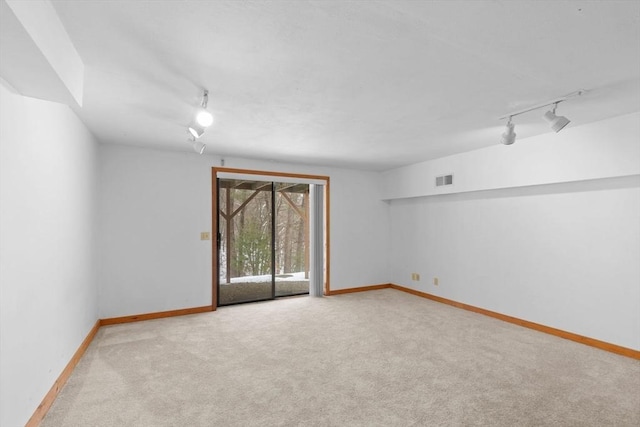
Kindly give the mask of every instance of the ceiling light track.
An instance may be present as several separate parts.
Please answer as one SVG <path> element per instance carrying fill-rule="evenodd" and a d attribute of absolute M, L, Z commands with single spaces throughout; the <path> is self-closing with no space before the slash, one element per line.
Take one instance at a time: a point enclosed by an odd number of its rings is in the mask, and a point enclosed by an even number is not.
<path fill-rule="evenodd" d="M 515 142 L 516 134 L 514 130 L 515 125 L 512 122 L 513 117 L 535 110 L 552 105 L 553 105 L 553 109 L 546 112 L 543 117 L 549 124 L 552 130 L 557 133 L 569 124 L 570 120 L 563 116 L 559 116 L 555 115 L 558 104 L 572 98 L 580 96 L 586 93 L 586 90 L 580 90 L 553 100 L 510 113 L 499 118 L 499 120 L 509 119 L 508 120 L 505 131 L 501 136 L 501 143 L 505 145 L 510 145 Z"/>
<path fill-rule="evenodd" d="M 575 97 L 581 96 L 587 92 L 586 90 L 578 90 L 580 91 L 573 92 L 562 97 L 543 103 L 532 106 L 525 109 L 520 110 L 510 113 L 498 118 L 498 120 L 501 120 L 516 116 L 528 112 L 535 110 L 551 105 L 557 104 L 559 103 Z"/>
<path fill-rule="evenodd" d="M 188 125 L 188 131 L 192 137 L 189 141 L 192 145 L 193 149 L 200 154 L 203 154 L 206 148 L 205 144 L 195 139 L 202 137 L 207 127 L 211 126 L 214 119 L 212 114 L 207 110 L 208 100 L 208 90 L 204 90 L 202 101 L 200 106 L 197 110 L 194 120 Z"/>

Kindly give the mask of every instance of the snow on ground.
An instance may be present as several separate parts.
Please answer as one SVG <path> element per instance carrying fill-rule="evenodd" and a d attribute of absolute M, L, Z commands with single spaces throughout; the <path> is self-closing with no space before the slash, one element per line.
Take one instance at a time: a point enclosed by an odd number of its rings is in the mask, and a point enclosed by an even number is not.
<path fill-rule="evenodd" d="M 249 276 L 245 276 L 241 277 L 231 278 L 231 283 L 222 283 L 227 278 L 221 278 L 221 284 L 223 285 L 227 285 L 235 283 L 262 283 L 266 282 L 270 284 L 272 275 L 268 274 L 269 275 Z M 287 281 L 305 281 L 305 272 L 295 272 L 297 273 L 292 273 L 280 275 L 276 274 L 276 282 Z"/>

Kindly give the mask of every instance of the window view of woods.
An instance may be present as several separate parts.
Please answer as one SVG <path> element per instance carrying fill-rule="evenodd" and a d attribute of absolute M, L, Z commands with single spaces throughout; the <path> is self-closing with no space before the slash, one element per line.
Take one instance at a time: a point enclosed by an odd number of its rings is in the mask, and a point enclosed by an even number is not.
<path fill-rule="evenodd" d="M 220 244 L 219 249 L 219 298 L 221 304 L 250 300 L 266 299 L 275 296 L 293 295 L 308 292 L 308 261 L 309 253 L 308 226 L 309 186 L 305 184 L 296 184 L 230 180 L 220 180 L 218 199 Z M 275 295 L 272 294 L 272 273 L 275 277 Z"/>

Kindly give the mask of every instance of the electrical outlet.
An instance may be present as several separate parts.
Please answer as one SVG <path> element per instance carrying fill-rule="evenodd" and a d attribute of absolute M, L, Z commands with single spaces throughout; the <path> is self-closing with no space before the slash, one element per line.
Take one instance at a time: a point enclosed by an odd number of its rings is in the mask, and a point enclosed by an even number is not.
<path fill-rule="evenodd" d="M 436 287 L 437 286 L 439 285 L 439 281 L 438 277 L 434 277 L 433 279 L 433 283 Z"/>
<path fill-rule="evenodd" d="M 201 232 L 200 237 L 201 240 L 210 240 L 210 232 Z"/>

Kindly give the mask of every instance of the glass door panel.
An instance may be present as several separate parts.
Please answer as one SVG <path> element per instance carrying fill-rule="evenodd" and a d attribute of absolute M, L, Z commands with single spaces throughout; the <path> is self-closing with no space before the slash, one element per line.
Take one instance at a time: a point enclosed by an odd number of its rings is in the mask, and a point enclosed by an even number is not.
<path fill-rule="evenodd" d="M 309 184 L 275 183 L 275 264 L 276 268 L 275 283 L 275 297 L 305 294 L 309 294 L 309 230 L 308 226 L 309 220 Z"/>
<path fill-rule="evenodd" d="M 220 179 L 218 183 L 218 216 L 220 237 L 219 242 L 219 276 L 218 297 L 219 305 L 265 300 L 274 298 L 273 212 L 273 184 L 269 182 Z"/>

